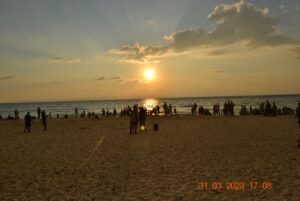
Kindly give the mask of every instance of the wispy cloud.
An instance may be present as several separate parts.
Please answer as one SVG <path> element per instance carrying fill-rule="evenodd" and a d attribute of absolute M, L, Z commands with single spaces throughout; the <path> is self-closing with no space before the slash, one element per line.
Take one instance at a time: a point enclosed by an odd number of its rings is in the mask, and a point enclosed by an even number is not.
<path fill-rule="evenodd" d="M 53 57 L 47 61 L 50 63 L 59 63 L 72 64 L 79 63 L 82 61 L 78 58 L 74 58 L 62 57 Z"/>
<path fill-rule="evenodd" d="M 108 77 L 109 80 L 120 80 L 122 78 L 119 76 L 115 76 L 111 77 Z"/>
<path fill-rule="evenodd" d="M 105 80 L 105 77 L 103 76 L 98 78 L 95 80 L 101 81 Z"/>
<path fill-rule="evenodd" d="M 207 32 L 202 29 L 189 29 L 175 32 L 163 38 L 168 42 L 168 44 L 159 46 L 155 45 L 141 45 L 137 43 L 133 45 L 125 46 L 119 49 L 114 49 L 110 51 L 110 53 L 122 56 L 122 60 L 125 61 L 144 62 L 145 63 L 153 60 L 157 60 L 157 58 L 165 57 L 191 51 L 196 49 L 215 48 L 225 47 L 237 43 L 242 43 L 250 49 L 252 49 L 264 46 L 274 46 L 290 44 L 299 44 L 299 42 L 281 33 L 279 27 L 279 20 L 269 15 L 269 8 L 259 8 L 252 4 L 243 0 L 237 3 L 227 4 L 219 4 L 208 16 L 209 20 L 216 22 L 216 26 L 211 31 Z M 216 50 L 215 52 L 210 52 L 211 55 L 217 55 L 225 52 Z"/>
<path fill-rule="evenodd" d="M 114 76 L 110 77 L 102 76 L 95 79 L 98 81 L 110 80 L 114 80 L 118 81 L 122 80 L 122 77 L 120 76 Z"/>
<path fill-rule="evenodd" d="M 0 79 L 2 81 L 6 80 L 10 80 L 16 78 L 16 75 L 9 75 L 5 76 L 1 76 Z"/>

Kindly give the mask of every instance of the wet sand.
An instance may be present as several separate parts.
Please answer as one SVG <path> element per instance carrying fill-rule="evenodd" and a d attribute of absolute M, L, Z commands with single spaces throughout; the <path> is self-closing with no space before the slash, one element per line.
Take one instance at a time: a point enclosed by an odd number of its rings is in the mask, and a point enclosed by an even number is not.
<path fill-rule="evenodd" d="M 300 200 L 300 150 L 297 146 L 297 141 L 300 137 L 300 133 L 295 116 L 265 117 L 187 117 L 153 117 L 147 119 L 147 132 L 136 135 L 129 135 L 128 124 L 129 120 L 125 118 L 85 119 L 51 119 L 48 123 L 49 131 L 43 131 L 42 126 L 38 121 L 34 122 L 31 133 L 23 133 L 23 121 L 0 121 L 0 200 L 52 200 L 106 200 L 133 201 L 146 200 L 157 201 L 240 200 Z M 241 182 L 233 187 L 238 189 L 244 181 L 245 188 L 233 190 L 226 189 L 226 182 Z M 154 133 L 151 128 L 154 122 L 158 123 L 160 130 Z M 256 189 L 250 189 L 250 181 L 259 182 Z M 202 190 L 200 182 L 207 182 L 208 188 Z M 221 182 L 222 188 L 217 184 L 212 182 Z"/>

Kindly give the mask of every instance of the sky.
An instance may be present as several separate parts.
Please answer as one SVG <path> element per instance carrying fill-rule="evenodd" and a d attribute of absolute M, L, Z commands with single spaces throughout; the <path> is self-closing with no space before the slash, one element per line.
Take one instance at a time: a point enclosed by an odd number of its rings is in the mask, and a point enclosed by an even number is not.
<path fill-rule="evenodd" d="M 279 94 L 300 94 L 300 0 L 244 0 L 240 1 L 226 0 L 115 0 L 50 0 L 0 0 L 0 102 L 47 101 L 73 100 L 116 99 L 172 97 L 189 97 Z M 146 69 L 152 69 L 153 77 L 144 76 Z"/>

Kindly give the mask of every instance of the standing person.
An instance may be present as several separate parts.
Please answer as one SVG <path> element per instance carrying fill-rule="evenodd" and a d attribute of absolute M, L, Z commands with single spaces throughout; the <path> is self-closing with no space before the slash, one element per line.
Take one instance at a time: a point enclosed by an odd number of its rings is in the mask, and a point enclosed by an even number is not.
<path fill-rule="evenodd" d="M 31 130 L 32 116 L 31 118 L 30 112 L 27 112 L 27 113 L 24 118 L 24 122 L 25 126 L 24 133 L 27 131 L 28 132 L 32 131 Z"/>
<path fill-rule="evenodd" d="M 47 120 L 46 113 L 47 112 L 43 111 L 41 113 L 43 128 L 44 126 L 44 130 L 47 130 L 47 124 L 46 126 Z"/>
<path fill-rule="evenodd" d="M 171 116 L 172 114 L 172 107 L 174 107 L 170 104 L 169 103 L 168 112 Z"/>
<path fill-rule="evenodd" d="M 271 109 L 271 105 L 267 99 L 266 107 L 265 108 L 265 112 L 264 116 L 270 116 Z"/>
<path fill-rule="evenodd" d="M 78 117 L 78 108 L 75 108 L 75 116 Z"/>
<path fill-rule="evenodd" d="M 115 108 L 113 110 L 113 116 L 116 117 L 117 116 L 117 112 Z"/>
<path fill-rule="evenodd" d="M 14 113 L 15 119 L 19 119 L 19 113 L 17 109 L 14 111 Z"/>
<path fill-rule="evenodd" d="M 41 111 L 40 107 L 38 107 L 37 111 L 38 119 L 40 119 Z"/>
<path fill-rule="evenodd" d="M 138 116 L 138 106 L 136 105 L 134 105 L 132 112 L 131 110 L 130 119 L 130 133 L 131 135 L 134 131 L 135 135 L 137 130 Z"/>
<path fill-rule="evenodd" d="M 276 116 L 277 114 L 277 107 L 275 103 L 276 102 L 273 102 L 272 113 L 271 111 L 272 115 L 272 116 Z"/>
<path fill-rule="evenodd" d="M 146 109 L 144 107 L 140 107 L 139 110 L 139 122 L 141 131 L 143 131 L 145 128 L 146 114 Z"/>

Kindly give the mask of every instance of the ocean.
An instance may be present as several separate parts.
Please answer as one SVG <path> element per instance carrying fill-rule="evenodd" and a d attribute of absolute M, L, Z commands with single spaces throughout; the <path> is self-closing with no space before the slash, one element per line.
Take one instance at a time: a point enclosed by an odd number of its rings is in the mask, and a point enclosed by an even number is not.
<path fill-rule="evenodd" d="M 97 114 L 101 113 L 102 108 L 111 112 L 115 107 L 118 113 L 126 106 L 131 106 L 135 104 L 143 105 L 149 110 L 157 105 L 161 105 L 161 111 L 163 111 L 162 106 L 164 103 L 171 104 L 176 107 L 177 113 L 183 115 L 190 114 L 192 104 L 196 103 L 203 106 L 211 111 L 214 104 L 219 103 L 222 109 L 224 102 L 229 100 L 234 102 L 235 106 L 235 114 L 238 115 L 242 104 L 245 105 L 249 109 L 250 105 L 254 108 L 259 106 L 260 103 L 268 100 L 276 103 L 278 108 L 285 106 L 295 109 L 300 101 L 300 94 L 295 95 L 271 95 L 249 96 L 204 97 L 176 98 L 164 98 L 119 100 L 102 100 L 80 101 L 71 101 L 49 102 L 37 102 L 15 103 L 0 103 L 0 113 L 3 117 L 7 117 L 9 113 L 13 116 L 15 108 L 18 110 L 21 118 L 29 111 L 32 115 L 36 116 L 36 112 L 38 107 L 46 111 L 47 114 L 51 112 L 53 117 L 57 114 L 61 115 L 63 114 L 74 115 L 74 109 L 79 108 L 79 114 L 83 111 L 90 112 L 94 112 Z"/>

